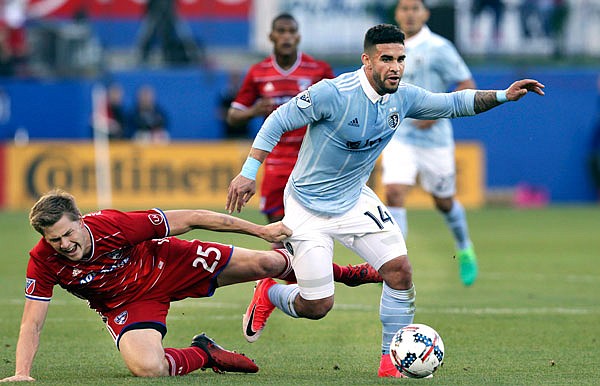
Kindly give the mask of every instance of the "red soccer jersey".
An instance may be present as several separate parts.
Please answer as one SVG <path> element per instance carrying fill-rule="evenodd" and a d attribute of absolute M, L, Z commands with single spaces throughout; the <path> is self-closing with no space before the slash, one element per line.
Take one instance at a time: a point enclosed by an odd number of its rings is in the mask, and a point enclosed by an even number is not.
<path fill-rule="evenodd" d="M 59 285 L 76 296 L 88 300 L 90 307 L 100 312 L 115 308 L 124 303 L 141 297 L 153 286 L 162 273 L 164 263 L 154 256 L 150 240 L 166 237 L 169 233 L 169 227 L 163 212 L 158 209 L 144 211 L 124 212 L 110 209 L 100 211 L 83 216 L 84 224 L 90 234 L 92 242 L 91 256 L 88 260 L 72 261 L 59 254 L 42 238 L 30 252 L 30 257 L 27 269 L 26 298 L 47 301 L 51 299 L 54 285 Z"/>
<path fill-rule="evenodd" d="M 244 111 L 249 108 L 260 98 L 272 98 L 275 102 L 275 108 L 283 104 L 311 85 L 325 78 L 334 78 L 334 73 L 327 62 L 319 61 L 304 53 L 299 53 L 296 63 L 288 70 L 284 70 L 277 64 L 273 54 L 262 61 L 251 66 L 237 95 L 231 106 Z M 296 160 L 307 127 L 304 127 L 293 131 L 285 133 L 265 161 L 267 165 L 270 164 L 292 168 Z"/>

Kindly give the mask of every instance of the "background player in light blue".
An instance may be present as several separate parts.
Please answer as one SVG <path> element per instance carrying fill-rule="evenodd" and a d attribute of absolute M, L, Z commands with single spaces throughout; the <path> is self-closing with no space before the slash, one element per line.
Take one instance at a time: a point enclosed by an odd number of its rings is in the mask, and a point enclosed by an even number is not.
<path fill-rule="evenodd" d="M 378 375 L 382 377 L 399 377 L 399 373 L 392 364 L 388 354 L 391 338 L 397 330 L 413 321 L 415 294 L 412 278 L 412 271 L 402 233 L 381 200 L 365 185 L 377 159 L 405 117 L 428 119 L 474 115 L 488 110 L 504 102 L 518 100 L 530 91 L 543 95 L 543 85 L 535 80 L 526 79 L 515 82 L 506 90 L 492 91 L 463 90 L 455 93 L 432 93 L 421 88 L 400 82 L 404 69 L 404 36 L 397 26 L 385 24 L 372 27 L 365 35 L 362 67 L 354 72 L 343 74 L 334 79 L 322 80 L 280 107 L 269 116 L 259 131 L 240 174 L 229 185 L 226 208 L 229 212 L 240 211 L 256 191 L 255 181 L 257 170 L 283 133 L 309 124 L 296 164 L 286 187 L 284 224 L 294 232 L 283 244 L 290 253 L 298 284 L 286 285 L 267 279 L 259 281 L 243 320 L 244 335 L 249 342 L 257 341 L 274 307 L 293 317 L 320 319 L 330 311 L 334 302 L 334 285 L 331 265 L 335 239 L 353 251 L 379 271 L 384 281 L 380 305 L 380 318 L 383 326 L 381 359 Z"/>
<path fill-rule="evenodd" d="M 454 144 L 452 127 L 449 119 L 427 120 L 404 119 L 392 139 L 383 152 L 382 171 L 382 181 L 385 187 L 386 201 L 390 213 L 402 230 L 405 240 L 408 232 L 407 213 L 405 207 L 405 198 L 416 182 L 418 174 L 420 183 L 424 190 L 431 194 L 436 207 L 442 214 L 454 238 L 457 250 L 460 277 L 463 283 L 468 286 L 474 283 L 478 273 L 477 260 L 470 237 L 465 210 L 461 203 L 455 199 L 456 189 Z M 432 32 L 425 24 L 430 16 L 424 0 L 398 0 L 395 13 L 397 23 L 406 36 L 405 51 L 407 56 L 403 81 L 410 83 L 434 92 L 445 92 L 449 90 L 473 89 L 476 87 L 468 68 L 450 41 Z"/>

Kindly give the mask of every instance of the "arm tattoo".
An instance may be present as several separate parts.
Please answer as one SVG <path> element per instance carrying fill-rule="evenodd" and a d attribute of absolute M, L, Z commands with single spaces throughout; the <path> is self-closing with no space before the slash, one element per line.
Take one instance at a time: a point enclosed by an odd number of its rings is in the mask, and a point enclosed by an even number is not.
<path fill-rule="evenodd" d="M 496 91 L 477 91 L 475 94 L 474 106 L 474 110 L 476 114 L 489 110 L 495 107 L 500 105 L 501 103 L 497 101 L 496 95 Z"/>

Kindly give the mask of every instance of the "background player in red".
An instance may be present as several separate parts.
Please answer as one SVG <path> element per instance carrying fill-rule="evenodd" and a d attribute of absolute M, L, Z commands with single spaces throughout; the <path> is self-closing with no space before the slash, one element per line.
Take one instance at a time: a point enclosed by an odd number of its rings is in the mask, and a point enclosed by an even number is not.
<path fill-rule="evenodd" d="M 331 78 L 335 76 L 329 64 L 315 59 L 299 50 L 300 36 L 297 22 L 293 16 L 287 13 L 282 13 L 273 19 L 269 38 L 273 45 L 273 54 L 251 66 L 237 95 L 227 113 L 227 123 L 232 126 L 246 125 L 254 117 L 267 117 L 272 111 L 323 78 Z M 260 209 L 267 216 L 269 223 L 280 221 L 284 215 L 283 197 L 285 186 L 295 164 L 307 127 L 303 127 L 284 134 L 279 142 L 264 162 L 264 172 L 260 189 Z M 380 275 L 367 263 L 342 267 L 334 263 L 334 276 L 335 280 L 351 286 L 372 282 L 382 282 Z M 274 249 L 283 247 L 280 243 L 272 245 Z"/>
<path fill-rule="evenodd" d="M 82 216 L 72 195 L 56 189 L 39 199 L 30 212 L 30 223 L 43 237 L 30 252 L 25 292 L 26 298 L 17 346 L 15 375 L 0 381 L 33 381 L 30 374 L 54 286 L 59 285 L 75 296 L 88 300 L 89 306 L 100 314 L 115 342 L 127 367 L 134 375 L 143 377 L 183 375 L 200 368 L 211 368 L 218 372 L 228 371 L 253 373 L 258 371 L 256 364 L 244 355 L 225 350 L 204 334 L 195 336 L 189 348 L 163 348 L 162 340 L 167 331 L 166 320 L 170 302 L 183 299 L 212 296 L 217 287 L 273 276 L 290 275 L 291 265 L 286 251 L 258 251 L 197 240 L 188 241 L 172 237 L 196 229 L 236 232 L 260 237 L 269 242 L 281 241 L 292 233 L 280 222 L 262 226 L 230 216 L 205 210 L 172 210 L 163 212 L 159 209 L 129 212 L 107 209 Z"/>

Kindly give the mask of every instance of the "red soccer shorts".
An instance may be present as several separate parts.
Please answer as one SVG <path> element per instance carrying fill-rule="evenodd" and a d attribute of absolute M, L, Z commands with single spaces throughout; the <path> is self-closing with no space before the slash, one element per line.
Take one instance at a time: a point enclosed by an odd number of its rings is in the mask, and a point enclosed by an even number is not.
<path fill-rule="evenodd" d="M 260 207 L 261 212 L 268 215 L 283 217 L 284 215 L 284 201 L 283 203 L 284 190 L 293 168 L 293 163 L 291 166 L 279 164 L 280 165 L 266 165 L 260 189 L 261 190 Z"/>
<path fill-rule="evenodd" d="M 166 263 L 162 275 L 158 277 L 154 286 L 136 300 L 127 303 L 101 315 L 118 348 L 120 336 L 125 332 L 132 329 L 153 328 L 165 335 L 167 331 L 166 324 L 166 319 L 171 302 L 187 298 L 211 297 L 217 286 L 217 278 L 219 274 L 227 265 L 233 253 L 233 246 L 196 240 L 188 241 L 171 237 L 165 239 L 153 240 L 154 250 L 148 251 L 158 258 Z"/>

